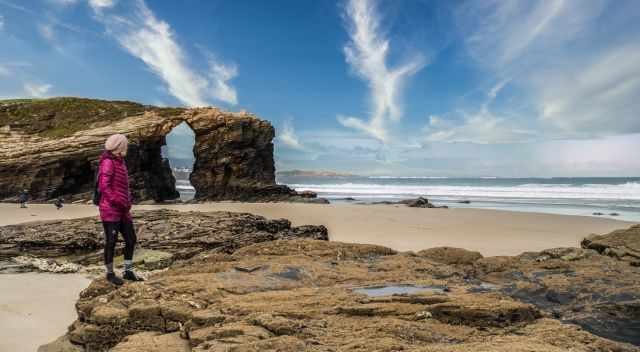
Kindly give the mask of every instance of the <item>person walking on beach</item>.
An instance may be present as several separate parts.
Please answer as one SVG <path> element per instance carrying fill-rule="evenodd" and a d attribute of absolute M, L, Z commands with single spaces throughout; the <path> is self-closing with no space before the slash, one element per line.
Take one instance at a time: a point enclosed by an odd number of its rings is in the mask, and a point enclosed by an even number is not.
<path fill-rule="evenodd" d="M 57 210 L 59 210 L 63 207 L 64 201 L 65 200 L 61 197 L 58 197 L 54 202 L 54 204 Z"/>
<path fill-rule="evenodd" d="M 105 236 L 104 261 L 106 270 L 106 277 L 108 281 L 116 285 L 122 285 L 123 281 L 115 275 L 113 265 L 116 240 L 119 231 L 125 240 L 124 256 L 124 267 L 123 278 L 132 281 L 144 281 L 133 273 L 132 262 L 136 240 L 136 236 L 130 212 L 131 204 L 127 166 L 124 159 L 127 153 L 128 143 L 127 137 L 119 133 L 109 137 L 105 143 L 105 149 L 101 156 L 98 174 L 98 189 L 100 193 L 99 208 L 100 215 L 103 225 Z"/>
<path fill-rule="evenodd" d="M 22 191 L 19 197 L 19 200 L 21 204 L 20 208 L 27 208 L 27 206 L 26 204 L 28 200 L 28 189 L 27 191 L 26 189 Z"/>

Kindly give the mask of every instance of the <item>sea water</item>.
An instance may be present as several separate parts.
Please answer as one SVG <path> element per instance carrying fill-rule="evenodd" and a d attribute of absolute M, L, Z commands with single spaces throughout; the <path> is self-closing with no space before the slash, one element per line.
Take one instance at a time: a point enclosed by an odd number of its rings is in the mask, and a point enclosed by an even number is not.
<path fill-rule="evenodd" d="M 278 183 L 287 185 L 299 191 L 313 191 L 333 202 L 346 202 L 346 197 L 362 202 L 395 201 L 423 196 L 438 205 L 462 208 L 478 208 L 606 217 L 629 221 L 640 222 L 640 177 L 615 178 L 611 177 L 583 178 L 503 178 L 494 177 L 472 178 L 423 177 L 366 176 L 329 177 L 294 176 L 282 176 L 277 178 Z M 459 202 L 469 200 L 468 204 Z M 593 215 L 600 212 L 605 215 Z"/>

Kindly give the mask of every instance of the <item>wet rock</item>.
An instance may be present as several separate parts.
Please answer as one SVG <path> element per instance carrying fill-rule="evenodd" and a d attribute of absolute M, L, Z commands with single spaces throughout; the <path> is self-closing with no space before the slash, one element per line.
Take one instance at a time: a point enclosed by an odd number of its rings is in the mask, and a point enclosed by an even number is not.
<path fill-rule="evenodd" d="M 427 208 L 449 208 L 446 206 L 437 206 L 433 204 L 426 198 L 422 197 L 419 197 L 415 199 L 403 200 L 398 202 L 398 204 L 404 204 L 408 206 L 408 207 Z"/>
<path fill-rule="evenodd" d="M 530 323 L 541 317 L 540 313 L 533 305 L 520 303 L 516 301 L 501 299 L 497 300 L 487 296 L 461 296 L 451 301 L 434 305 L 427 309 L 435 319 L 450 324 L 461 324 L 475 326 L 492 326 L 503 327 L 525 323 Z"/>

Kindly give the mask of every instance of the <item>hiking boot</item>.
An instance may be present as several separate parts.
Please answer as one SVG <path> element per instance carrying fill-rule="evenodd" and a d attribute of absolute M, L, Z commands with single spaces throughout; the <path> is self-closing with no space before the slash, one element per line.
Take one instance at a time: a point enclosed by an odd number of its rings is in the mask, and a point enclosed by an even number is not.
<path fill-rule="evenodd" d="M 121 286 L 124 283 L 122 279 L 118 278 L 115 274 L 116 273 L 108 273 L 106 277 L 107 281 L 117 286 Z"/>
<path fill-rule="evenodd" d="M 136 276 L 134 272 L 130 270 L 127 270 L 123 272 L 123 279 L 131 281 L 144 281 L 144 279 L 137 276 Z"/>

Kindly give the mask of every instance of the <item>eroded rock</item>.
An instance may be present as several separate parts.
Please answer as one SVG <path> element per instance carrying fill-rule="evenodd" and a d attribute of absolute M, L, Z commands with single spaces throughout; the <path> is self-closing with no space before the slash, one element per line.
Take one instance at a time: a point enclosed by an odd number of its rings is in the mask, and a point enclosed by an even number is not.
<path fill-rule="evenodd" d="M 311 193 L 299 194 L 286 186 L 276 184 L 272 142 L 275 131 L 270 123 L 246 112 L 235 113 L 223 111 L 217 108 L 162 108 L 123 101 L 111 101 L 77 98 L 52 98 L 50 99 L 0 101 L 0 200 L 13 202 L 23 189 L 27 189 L 31 200 L 42 201 L 63 197 L 70 201 L 91 199 L 94 186 L 94 176 L 105 139 L 111 134 L 120 133 L 129 136 L 130 145 L 127 157 L 131 189 L 136 201 L 168 201 L 179 197 L 168 161 L 161 156 L 161 147 L 166 144 L 166 135 L 175 127 L 185 121 L 195 133 L 194 157 L 195 161 L 190 180 L 196 191 L 195 200 L 317 201 Z"/>
<path fill-rule="evenodd" d="M 176 256 L 168 269 L 154 273 L 144 282 L 128 283 L 118 288 L 99 278 L 82 292 L 76 305 L 78 319 L 72 325 L 67 336 L 69 342 L 91 351 L 146 349 L 155 344 L 179 349 L 187 344 L 194 351 L 580 351 L 640 351 L 638 337 L 640 268 L 590 249 L 552 249 L 509 257 L 480 258 L 472 252 L 455 249 L 436 249 L 425 254 L 401 253 L 379 246 L 340 243 L 293 236 L 310 231 L 292 231 L 287 220 L 269 220 L 244 214 L 222 213 L 149 213 L 136 213 L 138 221 L 144 220 L 146 243 L 152 245 L 164 241 L 173 245 L 161 249 Z M 356 289 L 365 287 L 384 287 L 389 286 L 425 288 L 371 297 Z M 178 247 L 200 248 L 195 256 L 181 256 Z M 190 227 L 173 218 L 180 215 L 189 220 Z M 215 224 L 216 231 L 206 230 Z"/>

